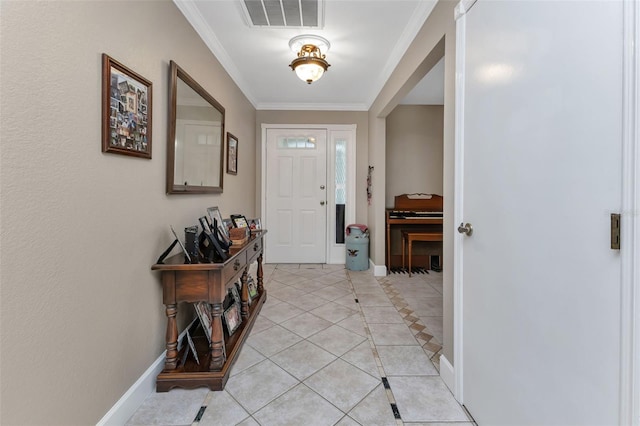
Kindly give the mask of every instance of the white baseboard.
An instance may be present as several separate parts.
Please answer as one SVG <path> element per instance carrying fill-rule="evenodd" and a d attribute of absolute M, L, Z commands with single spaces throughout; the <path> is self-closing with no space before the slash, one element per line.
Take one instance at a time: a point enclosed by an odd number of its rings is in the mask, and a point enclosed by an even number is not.
<path fill-rule="evenodd" d="M 97 424 L 97 426 L 107 426 L 112 425 L 116 426 L 125 424 L 137 410 L 147 397 L 155 391 L 155 381 L 158 374 L 163 370 L 166 351 L 164 351 L 152 364 L 125 393 L 103 417 Z M 182 341 L 183 337 L 196 319 L 194 319 L 184 331 L 179 335 L 178 342 Z"/>
<path fill-rule="evenodd" d="M 450 362 L 446 358 L 443 354 L 440 357 L 440 375 L 443 381 L 451 391 L 456 396 L 455 383 L 455 374 L 454 369 Z"/>
<path fill-rule="evenodd" d="M 375 265 L 373 261 L 369 259 L 370 266 L 373 271 L 374 276 L 378 277 L 379 276 L 386 276 L 387 274 L 387 269 L 385 265 Z"/>
<path fill-rule="evenodd" d="M 165 354 L 164 352 L 142 375 L 127 391 L 105 415 L 97 424 L 97 426 L 120 425 L 124 425 L 137 410 L 147 397 L 155 391 L 155 381 L 156 377 L 162 370 L 164 366 Z"/>

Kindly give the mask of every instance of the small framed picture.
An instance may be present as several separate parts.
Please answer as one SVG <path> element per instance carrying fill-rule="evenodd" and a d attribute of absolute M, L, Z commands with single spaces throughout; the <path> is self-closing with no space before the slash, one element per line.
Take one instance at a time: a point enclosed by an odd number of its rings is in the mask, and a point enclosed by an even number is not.
<path fill-rule="evenodd" d="M 223 315 L 224 321 L 226 325 L 228 334 L 230 336 L 237 330 L 241 323 L 240 310 L 239 305 L 233 303 L 229 308 L 224 311 Z"/>
<path fill-rule="evenodd" d="M 252 218 L 254 219 L 249 219 L 247 220 L 249 228 L 250 228 L 251 232 L 255 232 L 260 231 L 262 230 L 262 226 L 260 218 Z"/>
<path fill-rule="evenodd" d="M 207 208 L 207 212 L 212 226 L 217 225 L 220 232 L 228 239 L 229 235 L 228 228 L 224 225 L 224 221 L 222 218 L 219 208 L 216 206 Z"/>
<path fill-rule="evenodd" d="M 235 136 L 228 132 L 227 133 L 227 170 L 226 170 L 228 174 L 237 175 L 238 165 L 238 140 Z"/>
<path fill-rule="evenodd" d="M 199 218 L 199 221 L 202 228 L 202 231 L 205 232 L 207 231 L 214 232 L 214 230 L 207 216 L 203 216 Z"/>
<path fill-rule="evenodd" d="M 186 261 L 188 261 L 188 263 L 191 263 L 191 258 L 184 245 L 179 238 L 176 233 L 172 226 L 170 225 L 171 230 L 174 236 L 181 248 L 185 256 Z"/>
<path fill-rule="evenodd" d="M 248 288 L 249 296 L 251 300 L 256 299 L 254 298 L 258 296 L 257 284 L 256 282 L 250 274 L 247 279 L 247 284 Z"/>
<path fill-rule="evenodd" d="M 194 304 L 194 308 L 200 321 L 200 323 L 205 332 L 208 341 L 211 342 L 211 305 L 203 301 Z"/>
<path fill-rule="evenodd" d="M 238 287 L 235 283 L 230 289 L 229 291 L 230 291 L 232 297 L 233 303 L 239 305 L 241 304 L 241 300 L 239 292 Z"/>
<path fill-rule="evenodd" d="M 242 215 L 233 215 L 232 214 L 231 219 L 234 225 L 234 227 L 239 228 L 245 228 L 249 226 L 246 218 Z"/>

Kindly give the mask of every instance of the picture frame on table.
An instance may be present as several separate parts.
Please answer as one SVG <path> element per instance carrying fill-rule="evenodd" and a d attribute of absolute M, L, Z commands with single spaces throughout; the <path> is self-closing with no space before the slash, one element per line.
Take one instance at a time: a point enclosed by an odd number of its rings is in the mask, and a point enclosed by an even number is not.
<path fill-rule="evenodd" d="M 217 206 L 213 206 L 206 209 L 212 226 L 217 225 L 217 230 L 221 233 L 225 240 L 225 242 L 229 242 L 229 232 L 227 226 L 225 226 L 225 222 L 223 219 L 219 209 Z"/>
<path fill-rule="evenodd" d="M 211 221 L 209 217 L 210 216 L 203 216 L 199 218 L 199 221 L 203 231 L 207 230 L 211 232 L 214 232 L 215 230 Z"/>
<path fill-rule="evenodd" d="M 234 225 L 234 227 L 239 228 L 247 228 L 249 225 L 245 216 L 241 215 L 231 215 L 231 219 Z"/>
<path fill-rule="evenodd" d="M 262 230 L 261 218 L 253 218 L 251 219 L 247 219 L 248 225 L 252 233 L 253 232 L 257 232 Z"/>
<path fill-rule="evenodd" d="M 229 337 L 238 329 L 242 321 L 240 314 L 240 306 L 234 303 L 232 303 L 229 308 L 224 311 L 223 316 L 224 322 L 226 326 Z"/>
<path fill-rule="evenodd" d="M 180 246 L 184 255 L 185 255 L 185 260 L 189 263 L 191 263 L 191 258 L 184 245 L 177 235 L 171 224 L 170 228 L 176 240 Z"/>
<path fill-rule="evenodd" d="M 102 152 L 152 159 L 152 82 L 125 66 L 103 52 L 102 57 Z"/>
<path fill-rule="evenodd" d="M 228 132 L 227 133 L 227 167 L 226 171 L 228 174 L 237 175 L 238 165 L 238 140 L 235 136 Z"/>

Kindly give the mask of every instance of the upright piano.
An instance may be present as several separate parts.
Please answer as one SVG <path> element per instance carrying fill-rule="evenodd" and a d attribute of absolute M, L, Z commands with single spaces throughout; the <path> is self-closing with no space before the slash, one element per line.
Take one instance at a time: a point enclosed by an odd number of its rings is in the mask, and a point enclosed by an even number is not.
<path fill-rule="evenodd" d="M 403 194 L 395 197 L 394 204 L 394 208 L 386 210 L 386 258 L 388 271 L 394 266 L 392 263 L 392 238 L 400 244 L 400 240 L 399 236 L 401 231 L 409 230 L 418 232 L 422 231 L 429 232 L 442 232 L 443 218 L 443 200 L 442 196 L 434 194 L 418 194 Z M 442 251 L 442 244 L 439 242 L 439 250 Z M 397 265 L 401 262 L 393 262 Z"/>

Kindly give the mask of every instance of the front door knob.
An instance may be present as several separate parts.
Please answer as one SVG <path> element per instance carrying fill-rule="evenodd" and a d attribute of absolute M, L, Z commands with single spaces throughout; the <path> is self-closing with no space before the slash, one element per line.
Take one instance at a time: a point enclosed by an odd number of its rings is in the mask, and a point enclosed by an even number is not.
<path fill-rule="evenodd" d="M 325 201 L 320 201 L 320 205 L 323 206 L 325 205 Z"/>
<path fill-rule="evenodd" d="M 467 236 L 471 236 L 473 233 L 473 228 L 471 224 L 469 223 L 467 223 L 463 225 L 463 223 L 462 222 L 458 228 L 458 232 L 462 234 L 466 234 Z"/>

